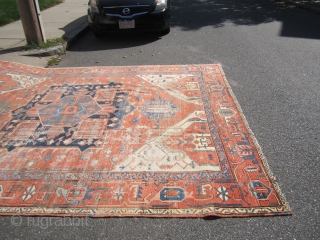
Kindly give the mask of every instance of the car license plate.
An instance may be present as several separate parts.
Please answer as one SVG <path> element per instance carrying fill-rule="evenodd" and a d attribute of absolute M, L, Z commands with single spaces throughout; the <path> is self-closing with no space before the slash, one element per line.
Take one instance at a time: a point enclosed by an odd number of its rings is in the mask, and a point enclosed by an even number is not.
<path fill-rule="evenodd" d="M 133 20 L 119 20 L 119 28 L 122 29 L 126 29 L 135 28 L 135 21 Z"/>

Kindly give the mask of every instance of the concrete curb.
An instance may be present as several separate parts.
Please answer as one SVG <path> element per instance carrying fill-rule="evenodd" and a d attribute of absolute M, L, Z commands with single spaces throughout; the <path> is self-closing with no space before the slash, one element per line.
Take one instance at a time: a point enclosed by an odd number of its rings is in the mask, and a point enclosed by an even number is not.
<path fill-rule="evenodd" d="M 35 49 L 31 50 L 23 51 L 18 54 L 21 56 L 53 56 L 65 51 L 66 49 L 66 42 L 64 45 L 60 45 L 51 47 L 50 48 L 42 49 Z"/>
<path fill-rule="evenodd" d="M 90 28 L 89 27 L 88 22 L 85 23 L 81 25 L 76 29 L 66 36 L 62 37 L 66 40 L 66 50 L 67 50 L 81 37 L 86 33 L 88 32 Z"/>
<path fill-rule="evenodd" d="M 62 45 L 54 46 L 49 48 L 43 49 L 37 49 L 20 52 L 19 55 L 24 56 L 39 56 L 37 57 L 44 56 L 52 56 L 57 55 L 62 52 L 64 52 L 69 48 L 82 36 L 89 30 L 89 26 L 88 23 L 84 23 L 70 33 L 66 36 L 62 36 L 66 41 L 66 43 Z"/>
<path fill-rule="evenodd" d="M 289 0 L 281 0 L 284 2 L 288 4 L 291 4 L 304 9 L 312 11 L 318 13 L 320 13 L 320 8 L 318 8 L 306 5 L 306 4 L 301 3 Z"/>

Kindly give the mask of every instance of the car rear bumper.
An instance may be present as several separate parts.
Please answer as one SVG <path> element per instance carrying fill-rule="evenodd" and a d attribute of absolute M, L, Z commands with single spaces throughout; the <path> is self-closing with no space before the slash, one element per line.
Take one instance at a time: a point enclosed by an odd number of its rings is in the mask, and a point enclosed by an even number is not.
<path fill-rule="evenodd" d="M 165 30 L 170 27 L 170 10 L 166 9 L 165 11 L 158 13 L 149 14 L 141 15 L 130 18 L 123 19 L 119 17 L 111 16 L 105 16 L 101 14 L 93 14 L 88 11 L 88 20 L 90 28 L 94 31 L 99 33 L 116 32 L 120 32 L 143 31 L 150 31 L 155 32 Z M 135 20 L 135 29 L 119 29 L 119 20 L 131 20 Z"/>

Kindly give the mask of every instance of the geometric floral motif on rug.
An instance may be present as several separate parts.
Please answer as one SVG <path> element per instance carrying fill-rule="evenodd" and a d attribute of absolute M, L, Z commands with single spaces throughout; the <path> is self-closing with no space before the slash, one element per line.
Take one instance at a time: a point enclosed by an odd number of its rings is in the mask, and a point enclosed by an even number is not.
<path fill-rule="evenodd" d="M 263 216 L 290 215 L 291 211 L 280 190 L 233 94 L 220 65 L 102 67 L 45 69 L 9 62 L 0 62 L 0 214 L 5 215 L 87 216 L 100 217 L 138 216 L 149 217 Z"/>

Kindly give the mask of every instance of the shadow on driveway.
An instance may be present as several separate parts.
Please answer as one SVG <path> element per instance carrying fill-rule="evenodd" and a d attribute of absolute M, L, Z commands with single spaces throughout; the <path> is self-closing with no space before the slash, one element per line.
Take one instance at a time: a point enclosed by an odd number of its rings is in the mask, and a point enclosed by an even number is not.
<path fill-rule="evenodd" d="M 279 1 L 259 0 L 261 1 L 251 0 L 180 0 L 172 2 L 172 26 L 180 28 L 186 31 L 197 30 L 203 27 L 211 26 L 215 28 L 223 27 L 225 23 L 231 22 L 235 25 L 256 25 L 275 21 L 282 22 L 282 28 L 279 35 L 285 37 L 303 38 L 320 39 L 320 15 L 310 11 L 297 8 L 284 4 Z"/>
<path fill-rule="evenodd" d="M 251 26 L 274 22 L 282 22 L 282 27 L 279 32 L 278 36 L 285 37 L 299 38 L 320 39 L 320 14 L 294 7 L 284 4 L 279 1 L 265 0 L 177 0 L 173 0 L 171 4 L 172 8 L 171 21 L 171 27 L 180 29 L 183 31 L 193 31 L 196 35 L 198 30 L 205 27 L 220 28 L 227 24 L 231 23 L 237 26 Z M 88 38 L 88 44 L 84 45 L 71 47 L 68 51 L 74 51 L 81 52 L 131 48 L 146 45 L 161 39 L 161 35 L 152 33 L 133 33 L 129 34 L 110 34 L 98 39 L 92 36 Z"/>

